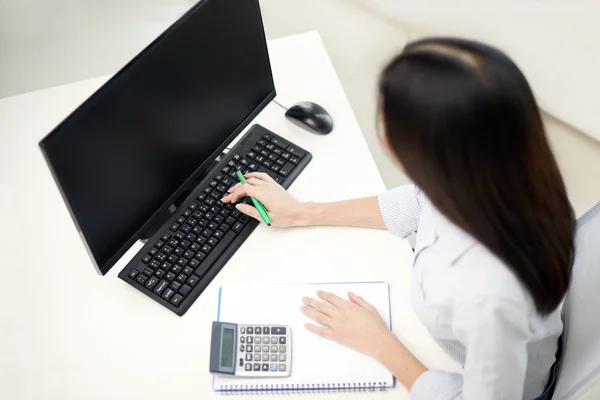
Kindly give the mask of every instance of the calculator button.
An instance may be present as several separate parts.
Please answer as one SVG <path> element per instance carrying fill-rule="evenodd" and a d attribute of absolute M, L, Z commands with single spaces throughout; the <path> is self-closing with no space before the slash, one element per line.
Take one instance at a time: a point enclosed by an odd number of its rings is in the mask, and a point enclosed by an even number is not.
<path fill-rule="evenodd" d="M 245 347 L 242 343 L 240 346 L 240 352 L 244 352 L 245 351 Z"/>
<path fill-rule="evenodd" d="M 263 352 L 267 353 L 268 351 L 269 353 L 269 347 L 268 345 L 264 345 L 262 348 Z"/>
<path fill-rule="evenodd" d="M 286 344 L 286 337 L 283 336 L 279 338 L 279 344 Z"/>
<path fill-rule="evenodd" d="M 241 331 L 240 329 L 241 334 L 245 334 L 246 329 L 244 328 L 246 327 L 241 327 Z"/>
<path fill-rule="evenodd" d="M 253 357 L 252 358 L 252 354 L 248 353 L 247 352 L 245 357 L 246 361 L 252 361 Z"/>
<path fill-rule="evenodd" d="M 269 355 L 267 354 L 263 354 L 262 357 L 262 361 L 267 361 L 268 363 L 269 359 Z"/>
<path fill-rule="evenodd" d="M 254 361 L 261 361 L 261 355 L 259 354 L 255 354 L 254 357 Z"/>
<path fill-rule="evenodd" d="M 279 357 L 279 361 L 281 362 L 285 362 L 286 360 L 286 354 L 280 354 Z"/>
<path fill-rule="evenodd" d="M 270 334 L 270 328 L 268 327 L 263 327 L 263 334 L 267 335 Z"/>
<path fill-rule="evenodd" d="M 285 372 L 286 370 L 286 365 L 284 364 L 279 364 L 279 371 L 281 372 Z"/>
<path fill-rule="evenodd" d="M 271 346 L 271 352 L 273 353 L 277 353 L 278 349 L 278 347 L 274 345 L 275 346 Z"/>
<path fill-rule="evenodd" d="M 271 336 L 271 343 L 273 344 L 277 344 L 278 342 L 278 338 L 273 336 L 272 338 Z"/>
<path fill-rule="evenodd" d="M 264 336 L 266 337 L 263 337 L 263 343 L 265 344 L 269 344 L 270 342 L 270 338 L 268 336 Z"/>
<path fill-rule="evenodd" d="M 260 371 L 261 366 L 260 365 L 259 363 L 254 363 L 253 368 L 254 371 Z"/>
<path fill-rule="evenodd" d="M 263 363 L 262 366 L 262 371 L 269 371 L 269 364 L 265 363 Z"/>
<path fill-rule="evenodd" d="M 245 337 L 243 336 L 240 337 L 240 342 L 243 343 L 245 343 Z"/>
<path fill-rule="evenodd" d="M 260 337 L 256 337 L 254 340 L 255 344 L 261 344 L 262 342 L 262 338 Z"/>
<path fill-rule="evenodd" d="M 276 362 L 278 359 L 276 354 L 271 354 L 270 359 L 272 362 Z"/>
<path fill-rule="evenodd" d="M 251 371 L 252 369 L 252 364 L 250 363 L 246 363 L 245 367 L 245 371 Z"/>
<path fill-rule="evenodd" d="M 254 345 L 254 352 L 261 352 L 261 346 L 256 345 L 255 347 Z"/>
<path fill-rule="evenodd" d="M 239 365 L 241 368 L 244 364 L 244 362 L 243 358 L 240 358 L 239 361 Z"/>
<path fill-rule="evenodd" d="M 274 363 L 270 365 L 270 371 L 274 372 L 278 370 L 278 365 Z"/>
<path fill-rule="evenodd" d="M 252 352 L 253 350 L 253 346 L 249 344 L 247 344 L 246 347 L 246 351 L 248 352 Z"/>
<path fill-rule="evenodd" d="M 254 332 L 254 334 L 258 335 L 262 334 L 262 328 L 260 327 L 255 327 Z"/>
<path fill-rule="evenodd" d="M 252 344 L 253 342 L 253 337 L 251 336 L 247 336 L 247 340 L 246 338 L 247 343 Z"/>
<path fill-rule="evenodd" d="M 271 334 L 276 335 L 282 335 L 286 334 L 286 328 L 284 327 L 273 327 L 271 330 Z"/>
<path fill-rule="evenodd" d="M 249 334 L 253 334 L 253 327 L 248 327 L 247 329 L 247 333 Z"/>
<path fill-rule="evenodd" d="M 286 346 L 282 345 L 280 345 L 279 348 L 279 352 L 281 353 L 285 353 L 286 351 Z"/>

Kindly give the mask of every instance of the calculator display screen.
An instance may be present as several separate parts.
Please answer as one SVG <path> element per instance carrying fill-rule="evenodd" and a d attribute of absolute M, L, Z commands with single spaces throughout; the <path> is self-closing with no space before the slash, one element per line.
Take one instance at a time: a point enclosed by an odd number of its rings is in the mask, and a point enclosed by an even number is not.
<path fill-rule="evenodd" d="M 234 342 L 234 330 L 232 329 L 224 328 L 223 331 L 222 341 L 221 358 L 221 367 L 229 368 L 233 368 L 233 355 L 235 343 Z"/>

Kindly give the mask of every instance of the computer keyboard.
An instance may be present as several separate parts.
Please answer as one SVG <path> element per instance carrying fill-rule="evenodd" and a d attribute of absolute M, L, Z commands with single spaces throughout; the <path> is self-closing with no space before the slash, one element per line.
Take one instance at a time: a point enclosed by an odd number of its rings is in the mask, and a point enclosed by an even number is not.
<path fill-rule="evenodd" d="M 192 192 L 167 222 L 144 246 L 119 274 L 120 278 L 178 315 L 183 315 L 255 228 L 259 222 L 239 212 L 233 204 L 223 204 L 220 200 L 237 181 L 235 173 L 238 169 L 244 173 L 253 171 L 266 172 L 278 183 L 287 189 L 311 160 L 312 154 L 258 125 L 254 125 L 197 187 Z M 249 198 L 244 198 L 242 202 L 252 204 Z"/>

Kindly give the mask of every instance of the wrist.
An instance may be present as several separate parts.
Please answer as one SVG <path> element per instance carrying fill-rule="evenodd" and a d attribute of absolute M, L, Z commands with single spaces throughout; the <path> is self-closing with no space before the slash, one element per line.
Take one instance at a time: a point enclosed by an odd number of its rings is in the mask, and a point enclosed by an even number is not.
<path fill-rule="evenodd" d="M 295 223 L 296 226 L 309 226 L 318 224 L 319 216 L 319 204 L 312 202 L 308 202 L 304 203 L 300 203 L 296 214 Z"/>

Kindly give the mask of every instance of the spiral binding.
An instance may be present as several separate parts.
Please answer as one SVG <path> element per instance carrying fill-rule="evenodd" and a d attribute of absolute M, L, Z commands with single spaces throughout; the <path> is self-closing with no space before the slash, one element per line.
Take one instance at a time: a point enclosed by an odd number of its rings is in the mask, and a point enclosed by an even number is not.
<path fill-rule="evenodd" d="M 220 385 L 219 391 L 225 394 L 234 395 L 247 394 L 245 395 L 260 394 L 299 394 L 308 392 L 315 393 L 342 392 L 346 392 L 385 391 L 387 388 L 385 382 L 368 382 L 364 383 L 340 383 L 334 384 L 330 383 L 326 384 L 273 384 L 239 385 Z"/>

